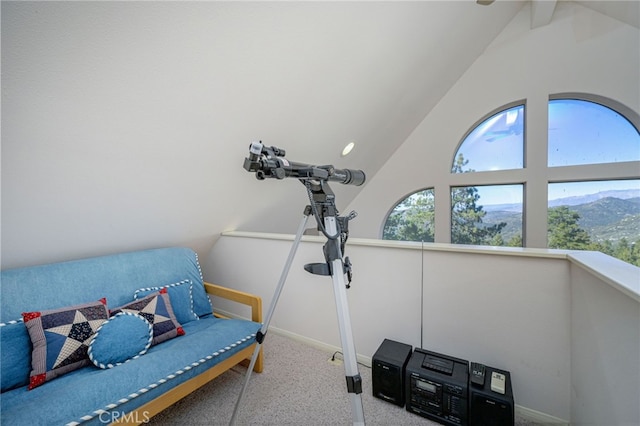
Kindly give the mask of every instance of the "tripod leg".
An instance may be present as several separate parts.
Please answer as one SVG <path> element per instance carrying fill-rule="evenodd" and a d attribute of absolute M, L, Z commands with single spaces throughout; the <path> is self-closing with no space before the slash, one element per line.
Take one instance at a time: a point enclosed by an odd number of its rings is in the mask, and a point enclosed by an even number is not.
<path fill-rule="evenodd" d="M 357 365 L 357 358 L 350 321 L 344 276 L 342 272 L 342 263 L 340 259 L 333 261 L 333 281 L 338 319 L 341 335 L 341 340 L 344 358 L 344 364 L 348 390 L 352 409 L 353 424 L 364 425 L 364 415 L 361 397 L 362 385 Z"/>
<path fill-rule="evenodd" d="M 257 344 L 254 350 L 252 358 L 246 374 L 244 384 L 236 403 L 230 423 L 231 426 L 235 424 L 236 419 L 239 408 L 249 383 L 252 371 L 268 329 L 272 317 L 275 310 L 276 305 L 281 293 L 303 233 L 305 229 L 307 221 L 309 217 L 310 209 L 307 208 L 299 226 L 293 243 L 279 281 L 263 324 L 256 337 Z"/>
<path fill-rule="evenodd" d="M 331 259 L 331 267 L 334 292 L 344 359 L 344 365 L 349 396 L 351 405 L 353 425 L 365 425 L 363 406 L 361 397 L 362 389 L 362 384 L 357 365 L 357 358 L 351 325 L 346 290 L 342 257 L 338 240 L 334 240 L 327 243 L 334 244 L 334 253 L 338 253 L 337 258 Z M 329 233 L 335 233 L 335 218 L 331 217 L 325 217 L 325 225 Z"/>

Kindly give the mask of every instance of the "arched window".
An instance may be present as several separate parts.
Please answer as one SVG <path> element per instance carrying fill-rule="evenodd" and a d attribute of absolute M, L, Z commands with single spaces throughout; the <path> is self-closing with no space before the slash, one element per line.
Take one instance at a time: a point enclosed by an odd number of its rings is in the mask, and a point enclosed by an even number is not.
<path fill-rule="evenodd" d="M 502 182 L 498 185 L 476 185 L 451 187 L 451 243 L 462 244 L 505 246 L 523 247 L 523 184 L 506 185 Z M 456 152 L 451 169 L 453 173 L 463 173 L 520 169 L 524 168 L 524 119 L 525 107 L 522 103 L 514 106 L 507 106 L 490 114 L 473 127 L 463 139 Z"/>
<path fill-rule="evenodd" d="M 522 168 L 524 164 L 524 105 L 518 105 L 493 114 L 474 127 L 462 141 L 454 157 L 452 172 L 456 173 L 517 169 Z"/>
<path fill-rule="evenodd" d="M 392 240 L 434 242 L 434 192 L 433 188 L 427 188 L 411 194 L 394 206 L 387 216 L 383 230 L 383 239 Z"/>
<path fill-rule="evenodd" d="M 547 105 L 548 121 L 525 122 L 525 102 L 515 102 L 491 112 L 474 124 L 465 135 L 454 152 L 449 179 L 449 201 L 445 191 L 422 190 L 410 195 L 395 206 L 385 220 L 383 238 L 419 241 L 432 241 L 434 228 L 438 230 L 438 241 L 462 244 L 560 248 L 575 250 L 598 250 L 640 267 L 640 124 L 640 114 L 613 100 L 593 95 L 573 94 L 550 95 Z M 436 202 L 450 203 L 451 211 L 449 235 L 434 222 L 434 206 Z M 524 205 L 533 214 L 547 210 L 547 221 L 537 218 L 528 224 Z M 536 135 L 548 135 L 525 144 L 525 129 L 534 128 Z M 544 111 L 536 110 L 532 117 L 542 117 Z M 525 145 L 530 156 L 525 165 Z M 545 186 L 547 195 L 546 205 L 543 196 Z M 525 238 L 525 229 L 533 242 Z"/>
<path fill-rule="evenodd" d="M 560 98 L 550 100 L 548 108 L 548 167 L 624 162 L 640 160 L 640 138 L 637 130 L 629 120 L 618 112 L 604 105 L 589 100 Z"/>
<path fill-rule="evenodd" d="M 550 98 L 548 109 L 548 166 L 554 168 L 569 166 L 583 175 L 590 175 L 591 179 L 548 182 L 548 226 L 547 231 L 548 247 L 577 250 L 597 250 L 631 263 L 640 266 L 640 181 L 637 177 L 639 168 L 634 166 L 635 176 L 627 174 L 626 179 L 607 179 L 598 172 L 590 172 L 589 165 L 600 164 L 607 170 L 616 170 L 622 168 L 621 163 L 640 161 L 640 134 L 637 127 L 638 115 L 615 102 L 590 96 L 571 96 L 563 95 Z"/>

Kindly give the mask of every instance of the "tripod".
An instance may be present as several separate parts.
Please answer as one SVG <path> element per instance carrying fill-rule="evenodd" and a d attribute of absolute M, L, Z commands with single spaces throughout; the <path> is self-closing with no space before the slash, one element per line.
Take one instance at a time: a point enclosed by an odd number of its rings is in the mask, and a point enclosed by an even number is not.
<path fill-rule="evenodd" d="M 355 347 L 353 340 L 346 291 L 351 281 L 351 266 L 348 256 L 343 261 L 342 255 L 348 234 L 348 221 L 355 217 L 354 211 L 348 217 L 339 217 L 335 204 L 335 196 L 326 181 L 322 180 L 315 182 L 308 180 L 301 180 L 307 189 L 310 203 L 304 210 L 304 215 L 299 226 L 293 243 L 264 322 L 256 337 L 257 344 L 247 371 L 243 387 L 235 406 L 230 425 L 234 425 L 240 405 L 249 383 L 251 374 L 269 326 L 270 322 L 310 214 L 314 214 L 320 231 L 328 238 L 323 248 L 325 263 L 314 263 L 305 265 L 305 270 L 316 275 L 331 275 L 333 283 L 343 353 L 347 387 L 350 400 L 353 421 L 353 425 L 364 425 L 364 415 L 361 397 L 362 389 L 362 381 L 358 371 Z M 349 279 L 345 285 L 345 273 Z"/>

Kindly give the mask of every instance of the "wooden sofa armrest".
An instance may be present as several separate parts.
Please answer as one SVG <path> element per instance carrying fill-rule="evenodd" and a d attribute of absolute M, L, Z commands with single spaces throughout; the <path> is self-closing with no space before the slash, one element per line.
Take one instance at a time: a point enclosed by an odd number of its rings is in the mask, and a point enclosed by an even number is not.
<path fill-rule="evenodd" d="M 258 323 L 262 323 L 262 300 L 259 296 L 252 294 L 210 283 L 204 282 L 205 289 L 208 294 L 226 299 L 249 306 L 251 309 L 251 320 Z M 260 351 L 254 366 L 254 371 L 259 373 L 263 371 L 263 352 L 261 346 Z M 249 366 L 247 362 L 245 366 Z"/>
<path fill-rule="evenodd" d="M 122 416 L 111 424 L 137 424 L 146 423 L 148 419 L 165 409 L 236 365 L 240 363 L 248 367 L 255 347 L 251 345 L 219 363 L 201 374 L 190 379 L 135 410 Z M 259 296 L 205 282 L 205 290 L 209 294 L 239 303 L 251 306 L 251 320 L 262 324 L 262 301 Z M 263 371 L 263 352 L 261 346 L 253 371 L 259 373 Z"/>
<path fill-rule="evenodd" d="M 237 290 L 206 282 L 204 283 L 207 294 L 209 294 L 239 303 L 247 305 L 251 308 L 251 320 L 260 323 L 262 322 L 262 301 L 259 296 Z"/>

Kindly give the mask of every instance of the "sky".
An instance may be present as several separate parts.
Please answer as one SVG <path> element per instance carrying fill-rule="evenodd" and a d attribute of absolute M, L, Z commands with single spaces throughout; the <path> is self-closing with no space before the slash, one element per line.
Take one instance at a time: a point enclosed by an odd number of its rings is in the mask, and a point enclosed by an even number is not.
<path fill-rule="evenodd" d="M 569 99 L 550 100 L 548 114 L 549 123 L 548 152 L 548 167 L 556 167 L 602 163 L 613 163 L 627 161 L 640 161 L 640 133 L 626 118 L 608 107 L 589 101 Z M 465 139 L 458 150 L 470 162 L 463 168 L 481 171 L 523 168 L 524 128 L 525 106 L 516 106 L 493 115 L 480 123 Z M 549 185 L 548 200 L 596 193 L 607 190 L 626 189 L 640 189 L 640 180 L 600 181 L 569 183 L 558 183 Z M 480 203 L 486 205 L 494 204 L 523 203 L 523 185 L 500 185 L 490 187 L 476 186 L 480 196 Z"/>
<path fill-rule="evenodd" d="M 548 200 L 555 200 L 561 198 L 591 194 L 609 190 L 618 190 L 635 189 L 640 191 L 640 180 L 634 180 L 601 181 L 581 182 L 557 183 L 548 185 Z M 479 204 L 482 205 L 523 203 L 523 185 L 494 185 L 492 186 L 475 186 L 478 190 L 480 197 Z"/>
<path fill-rule="evenodd" d="M 554 100 L 549 102 L 549 112 L 548 163 L 549 167 L 560 166 L 618 162 L 627 161 L 640 161 L 640 136 L 637 130 L 626 118 L 609 108 L 592 102 L 573 100 Z"/>

